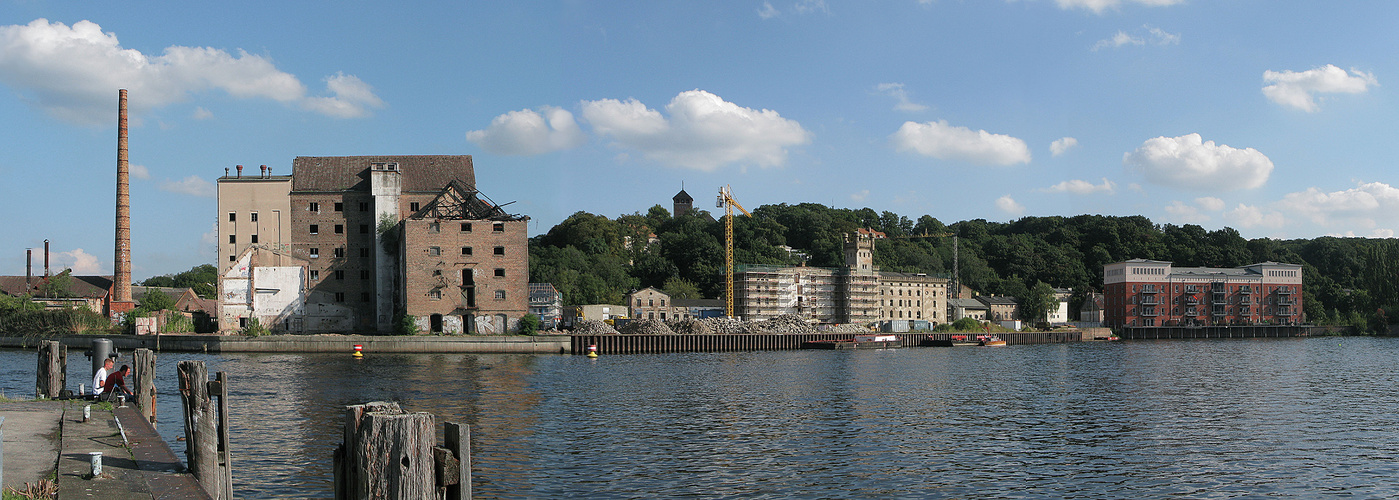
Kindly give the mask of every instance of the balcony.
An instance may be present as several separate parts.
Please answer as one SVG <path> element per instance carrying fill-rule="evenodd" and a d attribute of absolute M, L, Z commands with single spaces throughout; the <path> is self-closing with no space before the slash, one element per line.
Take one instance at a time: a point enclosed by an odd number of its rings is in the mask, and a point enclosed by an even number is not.
<path fill-rule="evenodd" d="M 1294 316 L 1295 312 L 1290 309 L 1283 309 L 1278 311 L 1276 315 L 1279 316 Z"/>
<path fill-rule="evenodd" d="M 1291 295 L 1294 293 L 1291 287 L 1284 287 L 1276 289 L 1276 293 L 1280 295 Z"/>
<path fill-rule="evenodd" d="M 1139 304 L 1144 305 L 1156 305 L 1159 303 L 1156 297 L 1153 296 L 1149 297 L 1144 297 L 1140 300 Z"/>
<path fill-rule="evenodd" d="M 1159 315 L 1155 308 L 1141 308 L 1139 314 L 1140 316 L 1149 317 L 1154 317 Z"/>
<path fill-rule="evenodd" d="M 1280 298 L 1277 302 L 1278 305 L 1282 305 L 1287 306 L 1296 305 L 1297 302 L 1296 299 L 1288 298 Z"/>
<path fill-rule="evenodd" d="M 1239 302 L 1239 304 L 1244 305 L 1250 305 L 1252 300 L 1248 297 L 1242 297 Z"/>
<path fill-rule="evenodd" d="M 1195 308 L 1186 308 L 1184 316 L 1191 317 L 1198 316 L 1198 310 Z"/>
<path fill-rule="evenodd" d="M 1214 316 L 1224 316 L 1227 314 L 1226 313 L 1225 309 L 1221 308 L 1215 308 L 1212 312 L 1213 317 Z"/>
<path fill-rule="evenodd" d="M 1190 286 L 1186 286 L 1185 289 L 1185 293 L 1190 294 L 1198 293 L 1202 290 L 1197 286 L 1192 286 L 1194 285 Z"/>
<path fill-rule="evenodd" d="M 1162 290 L 1155 285 L 1143 285 L 1142 288 L 1141 293 L 1147 293 L 1151 294 L 1160 293 Z"/>
<path fill-rule="evenodd" d="M 1213 304 L 1227 304 L 1228 302 L 1226 297 L 1221 294 L 1215 294 L 1212 301 Z"/>
<path fill-rule="evenodd" d="M 1185 298 L 1185 304 L 1189 306 L 1195 306 L 1200 304 L 1200 300 L 1194 296 Z"/>
<path fill-rule="evenodd" d="M 1251 287 L 1246 286 L 1238 289 L 1239 293 L 1247 295 L 1252 293 Z"/>

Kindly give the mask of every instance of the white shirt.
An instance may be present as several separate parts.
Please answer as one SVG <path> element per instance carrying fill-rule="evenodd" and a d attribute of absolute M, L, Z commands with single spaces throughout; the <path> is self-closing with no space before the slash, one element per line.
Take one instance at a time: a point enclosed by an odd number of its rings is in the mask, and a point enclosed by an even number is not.
<path fill-rule="evenodd" d="M 103 391 L 102 385 L 105 381 L 108 375 L 106 368 L 102 367 L 95 373 L 93 380 L 93 395 L 100 395 Z"/>

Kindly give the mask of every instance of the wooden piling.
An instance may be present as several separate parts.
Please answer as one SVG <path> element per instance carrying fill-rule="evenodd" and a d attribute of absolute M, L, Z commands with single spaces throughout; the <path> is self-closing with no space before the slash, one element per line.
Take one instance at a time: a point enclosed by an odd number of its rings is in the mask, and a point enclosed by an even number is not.
<path fill-rule="evenodd" d="M 346 440 L 337 451 L 336 498 L 355 499 L 434 499 L 438 490 L 435 477 L 436 469 L 433 448 L 435 440 L 432 415 L 425 413 L 409 413 L 402 410 L 394 403 L 377 402 L 347 407 L 344 435 Z"/>
<path fill-rule="evenodd" d="M 156 423 L 156 390 L 155 386 L 156 358 L 155 353 L 149 349 L 141 348 L 133 351 L 133 360 L 134 378 L 136 389 L 135 398 L 140 415 L 148 420 L 152 424 Z"/>
<path fill-rule="evenodd" d="M 185 424 L 187 465 L 204 490 L 212 497 L 219 500 L 231 499 L 231 473 L 227 450 L 227 388 L 222 371 L 216 381 L 209 382 L 204 361 L 182 361 L 177 364 L 177 370 Z M 218 407 L 212 399 L 213 395 L 220 397 Z"/>
<path fill-rule="evenodd" d="M 59 342 L 47 340 L 39 342 L 38 351 L 38 361 L 36 373 L 36 398 L 42 399 L 47 398 L 51 399 L 58 398 L 66 386 L 66 367 L 67 347 Z"/>

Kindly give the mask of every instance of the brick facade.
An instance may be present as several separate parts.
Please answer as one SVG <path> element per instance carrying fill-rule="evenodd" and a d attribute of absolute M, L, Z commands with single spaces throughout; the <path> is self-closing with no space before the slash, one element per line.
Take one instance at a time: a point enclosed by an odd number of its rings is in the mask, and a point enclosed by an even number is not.
<path fill-rule="evenodd" d="M 1103 326 L 1114 327 L 1259 325 L 1263 324 L 1282 325 L 1298 324 L 1304 321 L 1302 293 L 1302 265 L 1268 262 L 1233 268 L 1206 268 L 1174 267 L 1171 262 L 1135 259 L 1104 265 Z"/>
<path fill-rule="evenodd" d="M 527 219 L 505 221 L 422 218 L 411 218 L 403 221 L 404 283 L 407 314 L 418 318 L 420 330 L 453 333 L 503 334 L 517 331 L 519 319 L 529 312 Z"/>

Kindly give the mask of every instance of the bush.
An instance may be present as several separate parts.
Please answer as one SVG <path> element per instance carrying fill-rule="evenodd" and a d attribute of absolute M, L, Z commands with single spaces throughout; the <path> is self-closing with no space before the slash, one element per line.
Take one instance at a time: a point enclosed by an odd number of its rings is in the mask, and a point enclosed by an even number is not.
<path fill-rule="evenodd" d="M 398 335 L 413 335 L 417 333 L 418 329 L 416 323 L 415 317 L 404 313 L 399 313 L 395 326 L 396 326 L 395 331 Z"/>
<path fill-rule="evenodd" d="M 519 323 L 519 334 L 524 335 L 533 335 L 537 333 L 541 324 L 540 318 L 536 315 L 531 313 L 523 316 Z"/>
<path fill-rule="evenodd" d="M 246 336 L 254 337 L 267 335 L 271 333 L 266 328 L 262 326 L 257 318 L 253 317 L 248 319 L 249 320 L 246 326 L 242 329 L 241 333 Z"/>

